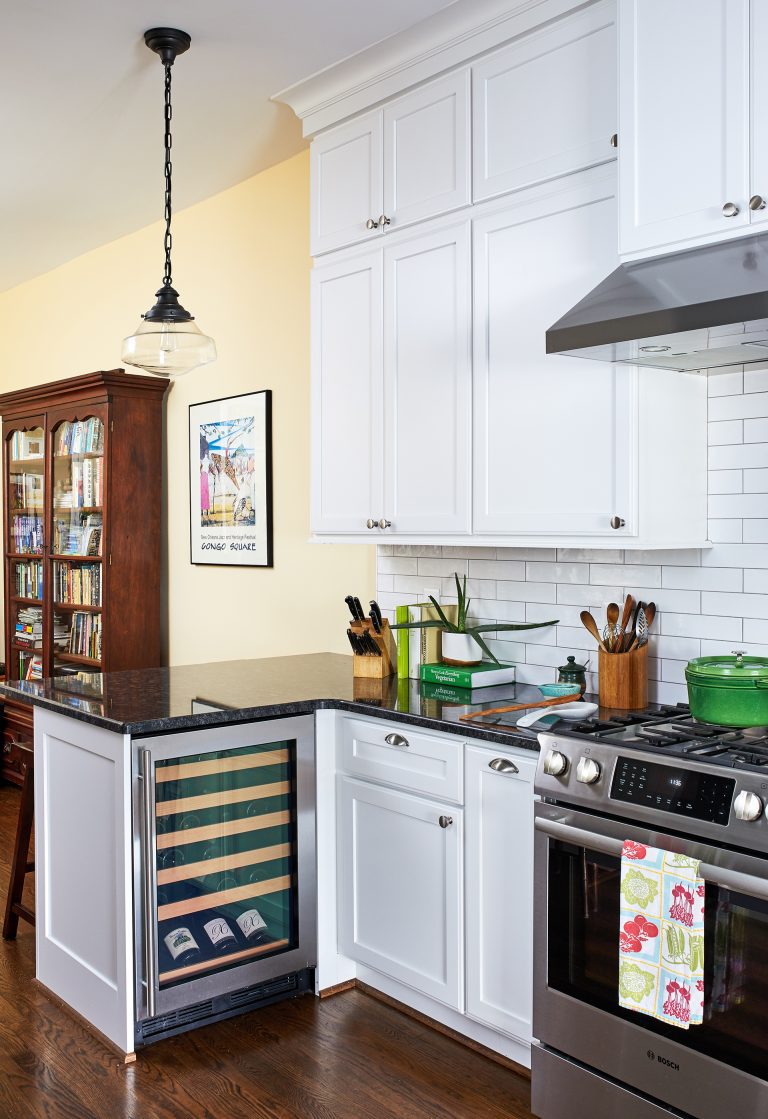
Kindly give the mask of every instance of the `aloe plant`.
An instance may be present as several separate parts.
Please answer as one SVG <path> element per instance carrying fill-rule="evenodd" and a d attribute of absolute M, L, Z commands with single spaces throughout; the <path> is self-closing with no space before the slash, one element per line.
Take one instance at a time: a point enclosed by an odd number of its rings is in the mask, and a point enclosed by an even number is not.
<path fill-rule="evenodd" d="M 428 596 L 438 615 L 438 619 L 393 624 L 391 629 L 412 629 L 437 628 L 453 633 L 469 634 L 483 651 L 496 665 L 500 663 L 480 634 L 488 632 L 513 631 L 522 631 L 554 625 L 558 623 L 558 619 L 537 623 L 490 623 L 482 625 L 468 625 L 468 611 L 471 600 L 466 593 L 466 574 L 461 581 L 458 574 L 454 573 L 458 602 L 457 621 L 453 622 L 449 621 L 442 607 L 432 595 Z"/>

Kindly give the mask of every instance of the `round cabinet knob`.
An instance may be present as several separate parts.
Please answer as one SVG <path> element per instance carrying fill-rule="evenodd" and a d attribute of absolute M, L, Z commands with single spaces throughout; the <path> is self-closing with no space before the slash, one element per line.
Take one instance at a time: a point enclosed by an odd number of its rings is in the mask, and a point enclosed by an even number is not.
<path fill-rule="evenodd" d="M 763 809 L 763 802 L 759 796 L 752 792 L 743 789 L 738 795 L 734 803 L 734 813 L 737 819 L 744 821 L 751 822 L 756 820 L 762 815 Z"/>
<path fill-rule="evenodd" d="M 366 522 L 366 527 L 370 530 L 377 528 L 379 523 L 378 521 L 373 519 L 374 518 L 369 518 Z"/>
<path fill-rule="evenodd" d="M 446 829 L 453 824 L 453 818 L 442 814 L 439 818 L 438 822 L 441 828 Z"/>
<path fill-rule="evenodd" d="M 387 215 L 381 214 L 378 220 L 378 226 L 381 226 L 383 228 L 391 224 L 391 220 Z"/>
<path fill-rule="evenodd" d="M 614 514 L 610 521 L 610 527 L 615 530 L 619 529 L 624 527 L 626 523 L 624 519 Z"/>
<path fill-rule="evenodd" d="M 749 203 L 750 210 L 757 211 L 765 209 L 766 205 L 766 201 L 760 194 L 755 194 L 750 198 Z"/>
<path fill-rule="evenodd" d="M 379 228 L 379 222 L 372 218 L 369 218 L 366 222 L 366 229 L 373 230 Z"/>
<path fill-rule="evenodd" d="M 598 762 L 591 758 L 583 757 L 578 762 L 576 777 L 578 781 L 585 784 L 593 784 L 597 782 L 601 775 L 601 768 Z"/>
<path fill-rule="evenodd" d="M 726 202 L 722 208 L 722 215 L 727 218 L 732 218 L 736 216 L 740 213 L 740 209 L 738 205 L 732 202 Z"/>
<path fill-rule="evenodd" d="M 384 518 L 381 518 L 378 523 L 378 527 L 383 530 L 384 529 L 388 529 L 391 525 L 391 521 Z"/>
<path fill-rule="evenodd" d="M 562 753 L 556 750 L 550 750 L 545 759 L 543 766 L 544 773 L 551 776 L 559 777 L 564 775 L 568 772 L 569 763 L 568 758 Z"/>

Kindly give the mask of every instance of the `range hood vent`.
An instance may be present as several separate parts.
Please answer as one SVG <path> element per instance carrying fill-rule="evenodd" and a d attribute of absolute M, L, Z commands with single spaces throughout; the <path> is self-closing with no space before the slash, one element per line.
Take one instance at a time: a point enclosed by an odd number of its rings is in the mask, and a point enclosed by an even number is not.
<path fill-rule="evenodd" d="M 670 255 L 621 265 L 546 332 L 546 352 L 688 372 L 740 364 L 768 363 L 768 233 Z"/>

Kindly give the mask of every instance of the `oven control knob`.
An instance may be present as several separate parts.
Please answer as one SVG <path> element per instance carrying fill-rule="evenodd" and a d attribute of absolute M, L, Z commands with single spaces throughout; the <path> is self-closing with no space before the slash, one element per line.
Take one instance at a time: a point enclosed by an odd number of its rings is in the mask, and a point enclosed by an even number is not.
<path fill-rule="evenodd" d="M 750 822 L 758 819 L 761 815 L 763 811 L 763 802 L 759 796 L 752 792 L 744 790 L 738 794 L 734 803 L 734 813 L 737 819 Z"/>
<path fill-rule="evenodd" d="M 557 777 L 563 776 L 567 773 L 569 765 L 568 758 L 562 753 L 556 750 L 550 750 L 545 759 L 543 766 L 543 770 L 545 774 Z"/>
<path fill-rule="evenodd" d="M 579 760 L 576 776 L 579 782 L 587 784 L 593 784 L 597 782 L 601 775 L 601 768 L 598 762 L 591 758 L 583 757 Z"/>

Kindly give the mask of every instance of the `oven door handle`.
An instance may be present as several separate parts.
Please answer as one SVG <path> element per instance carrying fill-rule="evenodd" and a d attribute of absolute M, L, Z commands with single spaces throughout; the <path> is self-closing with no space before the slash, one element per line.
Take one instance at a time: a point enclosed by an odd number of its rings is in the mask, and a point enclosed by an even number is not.
<path fill-rule="evenodd" d="M 601 835 L 560 822 L 538 817 L 535 821 L 535 828 L 550 837 L 556 839 L 620 858 L 623 850 L 623 841 Z M 768 900 L 768 880 L 752 875 L 726 868 L 700 862 L 698 874 L 708 883 L 764 900 Z"/>

